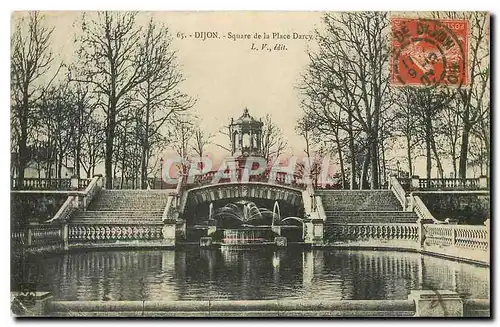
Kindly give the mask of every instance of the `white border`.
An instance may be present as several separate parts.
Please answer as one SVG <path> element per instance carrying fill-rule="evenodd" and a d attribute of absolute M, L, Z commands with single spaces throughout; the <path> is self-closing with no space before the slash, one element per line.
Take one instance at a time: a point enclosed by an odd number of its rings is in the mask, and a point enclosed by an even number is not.
<path fill-rule="evenodd" d="M 338 11 L 359 10 L 388 10 L 392 11 L 437 10 L 484 10 L 498 13 L 499 1 L 476 0 L 472 1 L 442 0 L 397 1 L 393 0 L 381 2 L 377 1 L 337 1 L 317 0 L 272 2 L 268 0 L 227 1 L 217 0 L 208 1 L 198 0 L 182 0 L 175 2 L 146 0 L 134 1 L 123 1 L 108 3 L 101 0 L 70 1 L 54 0 L 17 0 L 15 1 L 4 1 L 0 4 L 4 10 L 0 11 L 0 35 L 3 48 L 0 53 L 2 65 L 0 65 L 2 85 L 0 89 L 4 105 L 0 111 L 0 121 L 3 125 L 0 130 L 3 135 L 0 139 L 0 153 L 4 155 L 4 160 L 0 161 L 1 169 L 0 207 L 2 212 L 1 221 L 3 234 L 0 240 L 4 249 L 1 253 L 3 264 L 0 294 L 0 311 L 2 315 L 2 325 L 10 326 L 15 323 L 10 314 L 10 268 L 9 256 L 10 250 L 9 215 L 10 217 L 9 169 L 10 161 L 7 156 L 10 152 L 10 103 L 10 74 L 9 70 L 10 54 L 9 46 L 10 42 L 10 15 L 13 10 L 26 10 L 30 9 L 49 10 L 100 10 L 104 9 L 123 10 L 286 10 L 290 11 L 305 10 L 309 11 L 324 10 Z M 23 324 L 35 326 L 39 324 L 76 324 L 95 326 L 105 326 L 123 324 L 142 325 L 146 322 L 136 320 L 124 322 L 120 321 L 92 320 L 85 321 L 67 320 L 48 320 L 46 321 L 28 321 Z M 262 325 L 274 325 L 278 323 L 290 323 L 290 321 L 281 322 L 275 321 L 250 321 Z M 363 325 L 387 322 L 382 320 L 378 322 L 361 320 L 354 323 L 359 325 Z M 497 146 L 497 133 L 493 133 L 494 154 L 500 155 Z M 211 322 L 206 320 L 182 322 L 184 324 L 206 324 Z M 419 323 L 427 325 L 438 325 L 445 321 L 425 321 Z M 325 320 L 321 323 L 336 324 L 345 324 L 346 322 L 338 320 L 334 321 Z M 170 325 L 181 324 L 177 321 L 163 321 L 159 320 L 155 323 L 166 323 Z M 495 114 L 494 126 L 500 126 L 500 114 Z M 500 94 L 498 84 L 494 83 L 492 94 Z M 500 223 L 494 223 L 495 229 L 493 235 L 499 235 L 498 231 Z M 292 323 L 303 325 L 310 321 L 297 320 Z M 495 57 L 491 59 L 498 64 L 498 52 L 495 50 Z M 496 292 L 492 292 L 491 298 L 495 299 Z M 231 320 L 223 323 L 232 323 L 237 321 Z M 493 212 L 498 212 L 496 204 Z M 444 323 L 453 323 L 457 321 L 448 321 Z M 467 324 L 476 323 L 468 320 Z M 497 69 L 491 73 L 495 76 Z M 490 43 L 494 44 L 498 37 Z M 497 155 L 494 161 L 499 161 Z M 497 178 L 497 173 L 492 175 Z M 497 270 L 494 277 L 498 276 Z"/>

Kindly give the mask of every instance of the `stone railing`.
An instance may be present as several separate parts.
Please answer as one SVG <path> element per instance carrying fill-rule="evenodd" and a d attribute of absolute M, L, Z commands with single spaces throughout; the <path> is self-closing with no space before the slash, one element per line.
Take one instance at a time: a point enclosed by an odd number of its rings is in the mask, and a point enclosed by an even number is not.
<path fill-rule="evenodd" d="M 82 192 L 75 192 L 69 195 L 67 199 L 55 215 L 49 220 L 45 222 L 50 223 L 61 221 L 66 221 L 76 209 L 86 210 L 88 205 L 94 197 L 101 189 L 102 177 L 101 175 L 96 175 L 87 185 L 86 189 Z"/>
<path fill-rule="evenodd" d="M 299 176 L 282 172 L 273 172 L 267 171 L 263 173 L 258 175 L 252 175 L 248 176 L 248 182 L 261 182 L 289 186 L 304 189 L 306 186 L 302 179 Z M 193 183 L 190 183 L 189 187 L 197 187 L 205 185 L 211 184 L 214 178 L 216 178 L 218 171 L 211 171 L 200 175 L 195 176 Z M 242 181 L 243 169 L 237 169 L 235 173 L 236 181 Z M 228 183 L 232 182 L 230 178 L 220 178 L 217 183 Z"/>
<path fill-rule="evenodd" d="M 489 179 L 487 176 L 483 176 L 476 178 L 432 178 L 428 179 L 417 176 L 413 176 L 410 178 L 398 178 L 399 181 L 403 188 L 408 191 L 417 191 L 456 190 L 474 190 L 489 189 Z"/>
<path fill-rule="evenodd" d="M 70 178 L 32 178 L 24 178 L 22 187 L 19 186 L 16 178 L 12 178 L 11 183 L 12 181 L 11 188 L 13 189 L 36 190 L 81 190 L 85 188 L 90 183 L 92 179 L 78 179 L 78 187 L 72 185 L 72 179 Z"/>
<path fill-rule="evenodd" d="M 416 213 L 418 217 L 420 222 L 425 223 L 431 222 L 438 223 L 440 222 L 432 215 L 432 214 L 428 209 L 419 196 L 410 195 L 411 206 L 412 210 Z"/>
<path fill-rule="evenodd" d="M 97 175 L 92 178 L 92 179 L 86 188 L 82 195 L 82 206 L 84 210 L 88 207 L 88 205 L 99 191 L 101 190 L 102 186 L 102 182 L 103 180 L 101 175 Z"/>
<path fill-rule="evenodd" d="M 325 211 L 322 200 L 322 198 L 323 197 L 315 195 L 317 196 L 314 196 L 316 209 L 317 213 L 317 218 L 322 219 L 324 222 L 327 218 L 326 211 Z"/>
<path fill-rule="evenodd" d="M 436 189 L 479 189 L 479 178 L 466 178 L 462 179 L 452 178 L 440 178 L 438 179 L 419 179 L 419 189 L 425 189 L 429 190 Z"/>
<path fill-rule="evenodd" d="M 68 228 L 68 237 L 70 243 L 79 242 L 102 243 L 107 242 L 125 241 L 146 240 L 156 240 L 163 239 L 163 234 L 162 232 L 163 224 L 158 224 L 151 225 L 139 224 L 107 225 L 101 224 L 70 224 Z"/>
<path fill-rule="evenodd" d="M 177 208 L 176 204 L 177 200 L 177 194 L 169 195 L 169 196 L 167 200 L 167 203 L 162 214 L 162 220 L 164 223 L 169 222 L 173 220 L 175 220 L 174 213 L 177 212 Z"/>
<path fill-rule="evenodd" d="M 11 233 L 11 240 L 12 244 L 17 251 L 24 249 L 24 248 L 39 247 L 39 248 L 49 246 L 55 245 L 59 245 L 63 243 L 63 231 L 60 225 L 36 224 L 30 224 L 22 230 L 13 230 Z"/>
<path fill-rule="evenodd" d="M 418 225 L 409 223 L 393 224 L 388 224 L 362 223 L 356 224 L 335 224 L 325 225 L 325 239 L 332 241 L 373 240 L 395 240 L 418 241 L 419 235 Z"/>
<path fill-rule="evenodd" d="M 78 200 L 77 196 L 73 195 L 70 195 L 57 212 L 54 216 L 54 217 L 47 221 L 45 222 L 47 223 L 51 223 L 57 221 L 64 221 L 68 220 L 71 215 L 76 209 L 78 206 Z"/>
<path fill-rule="evenodd" d="M 389 185 L 390 189 L 395 195 L 401 204 L 404 211 L 407 207 L 407 201 L 406 192 L 401 185 L 396 177 L 391 177 L 389 181 L 390 183 Z"/>
<path fill-rule="evenodd" d="M 78 188 L 79 190 L 87 188 L 87 187 L 91 182 L 94 178 L 87 178 L 85 179 L 79 179 L 78 184 Z"/>
<path fill-rule="evenodd" d="M 424 245 L 433 245 L 453 247 L 475 250 L 488 251 L 489 249 L 489 232 L 486 226 L 464 225 L 427 224 L 424 224 Z"/>

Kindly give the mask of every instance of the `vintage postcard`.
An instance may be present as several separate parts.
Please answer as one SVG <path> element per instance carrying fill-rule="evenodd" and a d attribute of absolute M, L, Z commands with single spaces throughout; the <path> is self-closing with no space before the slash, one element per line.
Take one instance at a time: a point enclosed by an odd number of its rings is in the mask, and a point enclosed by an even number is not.
<path fill-rule="evenodd" d="M 490 15 L 486 12 L 223 12 L 32 11 L 12 13 L 10 54 L 11 204 L 11 310 L 14 317 L 415 317 L 490 317 Z"/>

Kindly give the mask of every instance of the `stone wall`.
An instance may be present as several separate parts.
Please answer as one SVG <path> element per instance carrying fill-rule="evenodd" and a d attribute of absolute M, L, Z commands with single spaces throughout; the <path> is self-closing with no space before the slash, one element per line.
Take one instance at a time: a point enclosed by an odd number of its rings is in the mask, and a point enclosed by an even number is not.
<path fill-rule="evenodd" d="M 57 212 L 69 196 L 65 193 L 23 193 L 11 192 L 11 218 L 12 226 L 17 227 L 24 226 L 28 223 L 42 223 L 47 220 L 52 218 Z"/>

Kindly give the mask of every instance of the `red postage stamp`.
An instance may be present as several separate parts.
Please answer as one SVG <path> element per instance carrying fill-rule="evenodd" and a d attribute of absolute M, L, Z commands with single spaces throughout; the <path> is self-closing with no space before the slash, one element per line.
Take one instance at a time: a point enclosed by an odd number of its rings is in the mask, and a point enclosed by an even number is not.
<path fill-rule="evenodd" d="M 410 18 L 391 18 L 392 36 L 391 42 L 392 48 L 391 77 L 391 84 L 398 86 L 413 85 L 411 86 L 435 86 L 439 85 L 460 87 L 468 85 L 468 20 L 445 20 Z"/>

